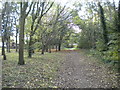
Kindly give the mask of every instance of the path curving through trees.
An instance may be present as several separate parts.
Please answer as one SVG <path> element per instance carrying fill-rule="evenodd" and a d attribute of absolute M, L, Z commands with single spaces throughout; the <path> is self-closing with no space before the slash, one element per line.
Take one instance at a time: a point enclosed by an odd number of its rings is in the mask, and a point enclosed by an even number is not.
<path fill-rule="evenodd" d="M 76 50 L 78 51 L 74 51 L 70 50 L 72 51 L 63 52 L 61 53 L 65 53 L 66 57 L 66 59 L 62 64 L 58 71 L 59 71 L 59 73 L 57 79 L 55 81 L 56 86 L 63 88 L 106 88 L 117 87 L 117 85 L 118 85 L 116 80 L 117 80 L 116 76 L 113 73 L 109 74 L 110 71 L 104 66 L 106 65 L 101 64 L 94 60 L 93 60 L 90 58 L 84 55 L 80 51 Z"/>

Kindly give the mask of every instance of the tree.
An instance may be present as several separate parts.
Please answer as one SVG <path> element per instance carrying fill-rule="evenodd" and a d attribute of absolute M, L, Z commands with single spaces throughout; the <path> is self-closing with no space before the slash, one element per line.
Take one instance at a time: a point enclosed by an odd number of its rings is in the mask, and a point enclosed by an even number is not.
<path fill-rule="evenodd" d="M 13 10 L 14 14 L 14 19 L 15 31 L 16 32 L 15 36 L 16 40 L 15 42 L 16 46 L 15 44 L 16 50 L 17 53 L 18 51 L 18 37 L 19 29 L 19 25 L 17 25 L 18 20 L 17 16 L 18 18 L 20 14 L 19 9 L 19 7 L 17 3 L 14 3 L 14 12 Z"/>
<path fill-rule="evenodd" d="M 7 32 L 8 18 L 9 13 L 8 10 L 8 2 L 5 2 L 4 7 L 2 11 L 2 50 L 3 60 L 6 60 L 5 48 L 4 44 L 5 46 L 5 41 L 7 36 Z"/>
<path fill-rule="evenodd" d="M 119 53 L 119 28 L 118 30 L 119 25 L 119 6 L 117 7 L 115 6 L 115 2 L 113 0 L 113 3 L 106 1 L 108 2 L 98 2 L 100 3 L 92 2 L 88 2 L 90 3 L 86 4 L 86 12 L 84 16 L 78 15 L 75 13 L 79 11 L 74 10 L 73 14 L 73 22 L 77 25 L 82 29 L 79 36 L 80 38 L 78 42 L 79 42 L 79 47 L 85 48 L 94 49 L 95 49 L 95 53 L 96 50 L 99 51 L 100 55 L 102 58 L 104 62 L 110 62 L 114 64 L 112 65 L 118 64 L 119 56 L 118 51 Z M 118 10 L 116 9 L 117 8 L 118 8 Z M 97 48 L 92 48 L 95 47 Z"/>
<path fill-rule="evenodd" d="M 69 18 L 70 14 L 71 13 L 67 12 L 64 11 L 65 7 L 61 7 L 60 5 L 57 5 L 51 9 L 48 13 L 47 12 L 45 16 L 44 14 L 44 18 L 43 16 L 41 22 L 39 25 L 38 30 L 36 30 L 35 35 L 33 37 L 34 42 L 36 42 L 36 35 L 37 37 L 37 43 L 39 42 L 41 46 L 40 49 L 42 49 L 41 54 L 44 54 L 45 50 L 50 53 L 51 53 L 51 48 L 55 46 L 59 47 L 57 46 L 59 45 L 61 49 L 61 43 L 62 45 L 63 38 L 65 35 L 65 34 L 68 30 Z"/>
<path fill-rule="evenodd" d="M 119 2 L 118 6 L 119 4 L 118 9 L 118 31 L 120 34 L 120 0 L 119 1 Z"/>
<path fill-rule="evenodd" d="M 120 0 L 119 1 L 119 2 L 118 6 L 119 4 L 118 9 L 118 30 L 117 30 L 119 34 L 118 35 L 118 61 L 119 59 L 118 65 L 120 65 Z M 120 69 L 118 69 L 119 71 L 118 72 L 120 73 Z M 120 81 L 118 82 L 119 84 L 120 82 Z"/>
<path fill-rule="evenodd" d="M 18 41 L 18 37 L 17 39 L 18 35 L 18 28 L 16 23 L 17 21 L 15 17 L 15 21 L 16 31 L 16 37 L 15 35 L 16 39 L 16 52 L 18 52 L 18 43 L 17 45 Z"/>
<path fill-rule="evenodd" d="M 108 41 L 108 32 L 106 26 L 105 18 L 104 15 L 104 11 L 100 3 L 100 1 L 98 4 L 100 12 L 100 18 L 103 30 L 103 32 L 104 44 L 107 45 Z M 107 47 L 106 46 L 106 48 L 107 48 Z"/>
<path fill-rule="evenodd" d="M 69 9 L 65 8 L 67 7 L 65 6 L 62 7 L 58 4 L 56 8 L 56 10 L 55 17 L 53 17 L 54 19 L 52 20 L 55 20 L 51 22 L 53 23 L 52 26 L 53 31 L 56 30 L 57 30 L 58 33 L 56 37 L 57 37 L 56 41 L 57 39 L 56 46 L 56 50 L 58 46 L 58 51 L 62 50 L 61 49 L 62 42 L 63 38 L 64 37 L 67 30 L 67 27 L 69 26 L 67 26 L 69 22 L 70 16 L 71 16 L 70 12 L 65 12 Z"/>
<path fill-rule="evenodd" d="M 28 2 L 20 2 L 20 22 L 19 20 L 20 24 L 20 28 L 19 41 L 19 59 L 18 64 L 20 65 L 24 65 L 25 64 L 24 59 L 24 32 L 25 24 L 25 20 L 29 13 L 33 4 L 33 2 L 30 3 L 32 4 L 30 4 L 28 12 L 26 12 L 28 6 Z"/>
<path fill-rule="evenodd" d="M 44 15 L 49 11 L 53 4 L 53 1 L 52 3 L 48 2 L 36 2 L 38 3 L 35 2 L 33 6 L 31 15 L 32 17 L 32 22 L 30 32 L 30 36 L 28 48 L 28 58 L 29 56 L 31 59 L 33 50 L 32 48 L 33 42 L 33 37 L 35 33 L 38 28 L 38 27 L 41 23 L 41 20 Z M 35 8 L 35 7 L 37 7 L 36 11 Z"/>

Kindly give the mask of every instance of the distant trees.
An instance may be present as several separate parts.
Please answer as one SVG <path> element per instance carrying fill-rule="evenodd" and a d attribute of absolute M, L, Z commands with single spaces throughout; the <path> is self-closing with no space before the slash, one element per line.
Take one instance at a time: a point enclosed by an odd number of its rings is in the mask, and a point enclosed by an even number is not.
<path fill-rule="evenodd" d="M 10 6 L 10 3 L 6 2 L 4 3 L 4 5 L 3 5 L 4 7 L 2 8 L 2 55 L 3 55 L 3 59 L 6 60 L 6 54 L 5 54 L 5 41 L 6 41 L 7 52 L 10 52 L 10 36 L 11 36 L 11 33 L 13 33 L 11 32 L 11 24 L 10 24 L 10 21 L 11 21 L 11 16 L 10 15 L 11 15 L 11 12 L 10 11 L 11 11 L 11 6 Z M 10 10 L 10 11 L 9 11 Z"/>
<path fill-rule="evenodd" d="M 42 55 L 46 51 L 50 53 L 52 48 L 56 48 L 56 51 L 60 51 L 61 49 L 62 44 L 64 40 L 64 37 L 66 37 L 66 33 L 69 32 L 69 24 L 72 22 L 70 21 L 71 17 L 70 10 L 68 11 L 67 12 L 68 8 L 59 4 L 57 4 L 53 2 L 49 2 L 45 1 L 46 2 L 40 1 L 38 2 L 21 2 L 17 3 L 11 2 L 5 2 L 4 6 L 3 4 L 2 17 L 2 55 L 3 55 L 5 60 L 6 60 L 5 47 L 5 41 L 6 43 L 6 51 L 9 52 L 10 52 L 11 37 L 14 33 L 15 35 L 15 37 L 13 37 L 17 40 L 15 41 L 16 53 L 18 50 L 18 33 L 19 35 L 19 58 L 18 63 L 19 65 L 23 65 L 25 64 L 24 57 L 24 49 L 26 48 L 28 51 L 28 57 L 30 57 L 31 58 L 35 48 L 40 49 Z M 27 38 L 27 43 L 25 42 L 24 38 Z M 38 47 L 33 47 L 38 44 L 39 44 Z M 19 21 L 18 19 L 19 17 Z M 19 26 L 18 24 L 19 22 Z M 28 23 L 25 23 L 26 22 Z"/>
<path fill-rule="evenodd" d="M 118 45 L 119 32 L 116 31 L 118 31 L 119 23 L 119 6 L 115 6 L 115 2 L 111 2 L 105 1 L 107 2 L 86 2 L 86 6 L 83 7 L 86 7 L 86 15 L 80 16 L 77 13 L 81 10 L 78 10 L 74 9 L 73 13 L 74 19 L 73 17 L 73 22 L 77 25 L 82 29 L 79 36 L 80 38 L 78 42 L 79 46 L 78 47 L 82 48 L 86 48 L 98 50 L 100 55 L 102 55 L 102 59 L 106 62 L 117 63 L 119 60 L 118 52 L 119 44 Z M 77 5 L 76 9 L 78 7 Z"/>
<path fill-rule="evenodd" d="M 31 29 L 30 32 L 30 36 L 28 48 L 28 57 L 32 58 L 30 57 L 32 57 L 33 47 L 32 48 L 33 42 L 33 37 L 36 31 L 41 23 L 41 20 L 44 15 L 49 11 L 53 4 L 53 1 L 52 3 L 48 2 L 43 2 L 39 1 L 41 2 L 35 2 L 33 6 L 31 15 L 32 19 Z M 37 8 L 36 10 L 34 9 Z"/>
<path fill-rule="evenodd" d="M 68 25 L 70 24 L 70 20 L 69 20 L 71 15 L 70 12 L 67 12 L 68 8 L 67 10 L 66 6 L 62 7 L 59 5 L 58 4 L 56 8 L 56 12 L 55 15 L 56 13 L 55 17 L 56 16 L 54 20 L 53 18 L 54 21 L 52 23 L 52 28 L 54 32 L 56 29 L 57 33 L 57 37 L 56 35 L 57 39 L 56 37 L 57 42 L 56 40 L 56 48 L 57 46 L 56 50 L 58 47 L 58 51 L 62 50 L 61 49 L 62 41 L 63 41 L 63 37 L 65 37 L 65 35 L 68 31 Z"/>
<path fill-rule="evenodd" d="M 19 65 L 23 65 L 25 64 L 24 59 L 24 49 L 27 49 L 28 53 L 28 57 L 32 57 L 33 53 L 38 49 L 43 55 L 46 51 L 47 52 L 51 53 L 52 49 L 56 49 L 56 51 L 60 51 L 62 46 L 66 46 L 67 47 L 72 46 L 72 44 L 77 43 L 79 48 L 81 48 L 94 49 L 99 51 L 102 56 L 103 54 L 103 59 L 109 62 L 118 62 L 119 58 L 119 46 L 118 46 L 120 43 L 119 38 L 120 38 L 119 34 L 120 34 L 119 30 L 120 24 L 120 1 L 118 6 L 116 6 L 115 2 L 86 2 L 86 4 L 84 7 L 86 11 L 85 13 L 86 14 L 81 16 L 79 13 L 82 7 L 82 4 L 74 4 L 74 9 L 69 9 L 68 7 L 57 4 L 54 2 L 40 1 L 38 2 L 28 2 L 10 3 L 8 2 L 4 3 L 2 10 L 2 51 L 3 59 L 6 60 L 5 47 L 5 43 L 6 45 L 6 52 L 10 52 L 11 35 L 15 34 L 16 42 L 16 53 L 18 50 L 17 51 L 18 44 L 17 46 L 18 40 L 18 33 L 19 35 L 19 59 L 18 63 Z M 73 32 L 71 26 L 76 25 L 81 29 L 81 32 L 77 34 Z M 18 22 L 18 18 L 19 16 L 19 20 Z"/>
<path fill-rule="evenodd" d="M 14 29 L 15 32 L 15 44 L 16 52 L 18 52 L 18 39 L 19 35 L 18 37 L 19 33 L 19 18 L 17 18 L 21 16 L 20 15 L 19 7 L 17 3 L 13 3 L 14 7 L 13 6 L 14 9 L 13 10 L 14 14 L 12 15 L 14 15 L 13 20 L 14 25 L 13 23 L 14 27 L 15 31 Z"/>
<path fill-rule="evenodd" d="M 41 54 L 44 54 L 45 51 L 49 52 L 50 53 L 51 53 L 51 49 L 56 46 L 56 51 L 61 49 L 61 47 L 62 41 L 64 36 L 65 38 L 65 34 L 68 30 L 68 26 L 70 17 L 70 13 L 68 12 L 66 12 L 65 7 L 61 7 L 60 5 L 53 4 L 53 2 L 49 3 L 45 2 L 40 2 L 40 3 L 36 3 L 36 7 L 37 6 L 40 4 L 40 7 L 43 3 L 43 7 L 42 5 L 40 12 L 39 9 L 35 12 L 34 7 L 30 15 L 27 20 L 28 23 L 26 25 L 27 28 L 28 26 L 27 33 L 29 32 L 29 38 L 28 43 L 29 41 L 28 50 L 28 57 L 32 57 L 33 51 L 34 53 L 33 49 L 35 49 L 35 45 L 37 44 L 41 50 Z M 37 16 L 38 10 L 40 14 L 38 15 Z M 35 3 L 34 6 L 35 8 Z M 29 29 L 30 26 L 30 31 Z M 33 22 L 34 20 L 34 24 Z M 53 6 L 55 7 L 52 7 Z M 45 7 L 47 8 L 44 8 Z"/>
<path fill-rule="evenodd" d="M 10 50 L 12 47 L 12 43 L 14 43 L 12 39 L 11 40 L 11 36 L 14 37 L 14 33 L 16 26 L 15 28 L 16 24 L 15 26 L 15 21 L 17 14 L 15 14 L 15 11 L 18 6 L 19 5 L 12 2 L 5 2 L 3 3 L 2 12 L 2 28 L 1 32 L 2 30 L 1 36 L 2 34 L 2 51 L 3 59 L 6 59 L 5 48 L 6 50 L 6 52 L 10 52 Z"/>

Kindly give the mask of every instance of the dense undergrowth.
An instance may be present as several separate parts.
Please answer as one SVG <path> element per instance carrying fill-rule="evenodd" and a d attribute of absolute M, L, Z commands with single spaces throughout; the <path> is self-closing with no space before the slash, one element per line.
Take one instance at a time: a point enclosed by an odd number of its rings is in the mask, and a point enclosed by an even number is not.
<path fill-rule="evenodd" d="M 104 53 L 100 52 L 99 51 L 94 49 L 91 49 L 87 50 L 89 49 L 84 49 L 84 53 L 88 55 L 90 57 L 96 58 L 94 59 L 97 60 L 97 61 L 102 63 L 106 65 L 109 69 L 115 72 L 118 72 L 119 66 L 119 64 L 117 60 L 116 61 L 114 60 L 109 60 L 105 58 Z M 110 55 L 109 58 L 111 58 Z"/>

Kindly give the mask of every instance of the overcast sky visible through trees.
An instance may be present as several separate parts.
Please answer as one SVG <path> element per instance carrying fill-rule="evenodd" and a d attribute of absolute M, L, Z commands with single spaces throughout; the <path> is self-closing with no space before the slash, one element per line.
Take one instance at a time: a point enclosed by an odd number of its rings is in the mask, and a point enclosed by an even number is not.
<path fill-rule="evenodd" d="M 56 3 L 61 3 L 61 5 L 63 5 L 63 6 L 66 5 L 68 7 L 71 8 L 71 9 L 74 8 L 73 4 L 76 2 L 76 3 L 79 3 L 79 2 L 83 4 L 83 7 L 85 2 L 91 2 L 92 1 L 96 2 L 99 1 L 99 0 L 50 0 L 50 1 L 55 1 Z M 73 26 L 73 29 L 75 30 L 76 33 L 79 33 L 81 31 L 78 26 Z M 100 0 L 100 1 L 103 1 L 104 2 L 105 1 L 106 2 L 106 1 L 109 1 L 112 2 L 115 1 L 116 6 L 118 6 L 118 2 L 119 2 L 119 0 Z M 85 11 L 84 11 L 85 10 L 84 7 L 80 10 L 80 15 L 84 15 L 85 13 L 84 13 Z M 2 8 L 2 5 L 1 2 L 2 2 L 2 0 L 0 0 L 0 8 Z M 14 1 L 17 1 L 17 0 L 11 0 L 12 1 L 14 2 Z M 7 1 L 10 2 L 10 0 L 6 0 Z M 1 43 L 0 43 L 0 46 L 1 46 Z M 20 0 L 18 0 L 19 2 Z M 35 1 L 35 0 L 32 0 Z M 4 1 L 5 2 L 5 0 Z M 23 0 L 22 0 L 23 1 Z M 29 1 L 29 0 L 28 0 Z M 36 0 L 37 1 L 37 0 Z M 44 1 L 44 0 L 43 0 Z M 48 0 L 49 1 L 49 0 Z"/>

